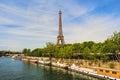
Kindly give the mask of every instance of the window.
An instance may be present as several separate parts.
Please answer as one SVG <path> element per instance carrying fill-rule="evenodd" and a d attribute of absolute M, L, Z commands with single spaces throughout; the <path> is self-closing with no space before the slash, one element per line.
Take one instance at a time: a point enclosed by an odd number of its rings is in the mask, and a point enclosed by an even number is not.
<path fill-rule="evenodd" d="M 110 71 L 106 70 L 107 73 L 110 73 L 108 72 Z"/>
<path fill-rule="evenodd" d="M 104 72 L 102 71 L 104 70 L 100 69 L 101 72 Z"/>
<path fill-rule="evenodd" d="M 112 70 L 112 74 L 117 74 L 117 72 L 113 71 Z"/>

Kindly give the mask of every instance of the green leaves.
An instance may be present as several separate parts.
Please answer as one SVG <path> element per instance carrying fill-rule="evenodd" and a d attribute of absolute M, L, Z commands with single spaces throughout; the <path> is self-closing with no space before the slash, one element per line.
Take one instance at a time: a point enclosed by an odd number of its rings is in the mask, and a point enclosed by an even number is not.
<path fill-rule="evenodd" d="M 106 40 L 105 39 L 103 52 L 106 53 L 115 53 L 116 51 L 120 51 L 120 32 L 114 32 L 112 36 Z"/>
<path fill-rule="evenodd" d="M 94 60 L 99 59 L 105 61 L 109 59 L 106 55 L 106 53 L 112 53 L 119 52 L 120 50 L 120 32 L 114 32 L 112 36 L 104 41 L 103 43 L 99 42 L 100 43 L 96 43 L 92 41 L 87 41 L 82 43 L 66 44 L 62 46 L 59 46 L 59 47 L 55 45 L 56 44 L 50 42 L 46 43 L 46 47 L 42 48 L 38 48 L 31 51 L 31 50 L 26 48 L 24 49 L 23 49 L 22 53 L 27 54 L 25 55 L 36 56 L 45 56 L 43 57 L 47 56 L 48 57 L 52 55 L 52 57 L 63 58 L 70 58 L 76 56 L 78 56 L 79 52 L 81 55 L 81 52 L 84 59 Z"/>
<path fill-rule="evenodd" d="M 61 47 L 59 51 L 59 56 L 63 58 L 71 58 L 73 55 L 73 50 L 72 46 L 64 46 L 66 47 Z"/>
<path fill-rule="evenodd" d="M 27 55 L 31 53 L 31 50 L 26 48 L 25 47 L 22 51 L 23 54 Z"/>

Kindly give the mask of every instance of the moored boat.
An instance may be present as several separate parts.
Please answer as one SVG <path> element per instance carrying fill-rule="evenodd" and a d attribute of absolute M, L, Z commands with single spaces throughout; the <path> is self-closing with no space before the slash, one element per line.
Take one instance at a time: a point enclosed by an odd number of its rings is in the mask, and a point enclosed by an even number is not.
<path fill-rule="evenodd" d="M 28 61 L 35 63 L 39 62 L 38 61 L 37 59 L 31 59 Z"/>
<path fill-rule="evenodd" d="M 38 63 L 46 65 L 49 65 L 50 63 L 50 61 L 45 61 L 39 60 Z"/>
<path fill-rule="evenodd" d="M 66 65 L 58 62 L 56 63 L 52 63 L 52 65 L 58 67 L 66 69 L 68 69 L 68 65 Z"/>
<path fill-rule="evenodd" d="M 22 56 L 18 54 L 16 54 L 12 56 L 12 59 L 18 60 L 22 59 Z"/>

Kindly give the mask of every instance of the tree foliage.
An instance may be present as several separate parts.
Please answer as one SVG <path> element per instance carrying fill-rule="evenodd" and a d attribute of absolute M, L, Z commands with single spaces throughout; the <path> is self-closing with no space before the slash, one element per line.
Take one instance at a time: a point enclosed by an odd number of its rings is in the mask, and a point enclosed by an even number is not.
<path fill-rule="evenodd" d="M 108 38 L 103 42 L 96 43 L 93 41 L 87 41 L 82 43 L 66 44 L 63 46 L 58 46 L 53 43 L 50 42 L 46 43 L 46 47 L 42 48 L 37 48 L 31 51 L 30 49 L 24 48 L 22 52 L 23 53 L 30 56 L 37 56 L 41 57 L 42 56 L 46 57 L 46 56 L 48 57 L 53 56 L 51 57 L 62 58 L 71 58 L 77 54 L 77 53 L 81 53 L 84 59 L 94 60 L 99 59 L 104 61 L 108 60 L 108 57 L 105 55 L 108 53 L 115 53 L 117 50 L 117 52 L 120 51 L 120 32 L 114 32 L 112 36 Z"/>

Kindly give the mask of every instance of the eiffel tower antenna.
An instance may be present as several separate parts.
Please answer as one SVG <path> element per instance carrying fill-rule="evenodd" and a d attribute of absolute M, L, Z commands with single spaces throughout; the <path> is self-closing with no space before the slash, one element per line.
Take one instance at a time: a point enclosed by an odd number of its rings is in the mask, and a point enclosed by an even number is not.
<path fill-rule="evenodd" d="M 59 29 L 57 39 L 57 44 L 58 46 L 63 45 L 65 44 L 64 39 L 63 33 L 62 30 L 62 11 L 60 9 L 59 14 Z"/>

